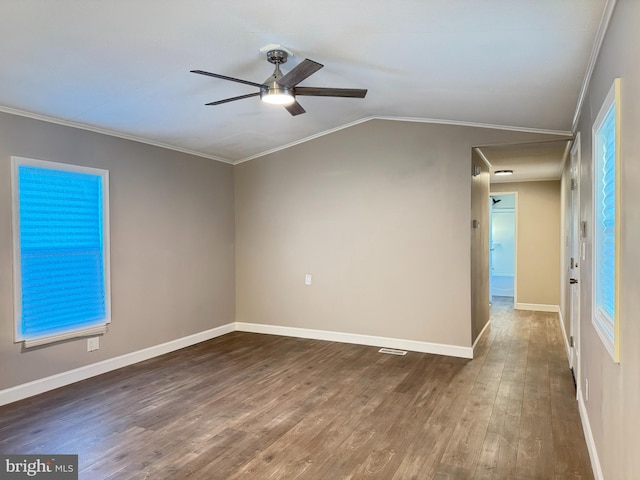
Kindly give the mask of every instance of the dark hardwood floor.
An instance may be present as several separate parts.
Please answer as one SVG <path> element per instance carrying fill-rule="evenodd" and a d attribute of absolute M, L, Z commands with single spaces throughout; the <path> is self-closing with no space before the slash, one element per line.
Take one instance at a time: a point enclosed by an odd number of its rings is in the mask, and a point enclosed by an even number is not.
<path fill-rule="evenodd" d="M 79 453 L 80 479 L 317 479 L 321 480 L 358 479 L 588 479 L 593 478 L 556 313 L 514 312 L 505 302 L 493 304 L 491 328 L 480 343 L 479 354 L 473 361 L 411 352 L 402 357 L 377 353 L 378 348 L 238 332 L 0 408 L 0 453 Z"/>

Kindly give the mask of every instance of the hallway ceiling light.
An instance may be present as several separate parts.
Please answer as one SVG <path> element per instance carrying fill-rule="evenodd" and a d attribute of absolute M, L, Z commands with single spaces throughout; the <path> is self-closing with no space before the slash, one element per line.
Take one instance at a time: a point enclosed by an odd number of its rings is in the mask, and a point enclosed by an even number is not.
<path fill-rule="evenodd" d="M 498 170 L 493 173 L 497 176 L 502 176 L 511 175 L 513 174 L 513 170 L 512 170 L 508 169 L 510 170 Z"/>

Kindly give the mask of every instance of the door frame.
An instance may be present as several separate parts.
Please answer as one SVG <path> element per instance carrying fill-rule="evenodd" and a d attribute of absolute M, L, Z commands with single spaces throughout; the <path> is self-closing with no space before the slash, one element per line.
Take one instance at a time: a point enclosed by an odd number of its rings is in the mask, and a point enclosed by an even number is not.
<path fill-rule="evenodd" d="M 580 353 L 581 347 L 580 324 L 581 266 L 584 259 L 582 252 L 584 239 L 581 231 L 580 212 L 580 187 L 581 155 L 580 134 L 578 131 L 570 151 L 570 165 L 569 172 L 571 185 L 570 196 L 569 249 L 567 261 L 569 262 L 567 281 L 571 278 L 575 278 L 579 282 L 569 285 L 569 296 L 568 303 L 570 304 L 569 315 L 569 363 L 572 370 L 576 384 L 576 391 L 580 392 Z M 569 264 L 574 257 L 575 265 Z"/>
<path fill-rule="evenodd" d="M 517 289 L 518 281 L 517 283 L 518 269 L 518 195 L 518 191 L 490 191 L 490 197 L 496 195 L 514 195 L 514 298 L 513 306 L 514 310 L 518 302 Z M 489 276 L 491 277 L 492 256 L 491 251 L 491 241 L 489 244 Z M 490 207 L 490 230 L 492 227 L 492 211 Z M 490 300 L 492 297 L 491 292 L 491 288 L 490 286 L 489 296 L 490 294 Z M 491 279 L 490 281 L 491 286 Z"/>

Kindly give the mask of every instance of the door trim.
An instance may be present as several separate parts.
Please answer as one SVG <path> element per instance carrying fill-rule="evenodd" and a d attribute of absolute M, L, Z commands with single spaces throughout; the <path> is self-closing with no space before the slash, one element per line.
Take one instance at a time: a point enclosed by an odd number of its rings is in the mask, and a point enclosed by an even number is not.
<path fill-rule="evenodd" d="M 569 162 L 570 182 L 576 178 L 575 190 L 570 190 L 570 206 L 571 210 L 569 227 L 571 231 L 570 239 L 571 243 L 569 247 L 565 261 L 565 267 L 573 255 L 578 263 L 574 273 L 572 269 L 568 269 L 567 282 L 574 275 L 578 282 L 569 286 L 568 291 L 569 295 L 567 300 L 570 305 L 569 314 L 569 336 L 573 338 L 573 342 L 569 346 L 569 363 L 574 375 L 577 393 L 581 387 L 581 370 L 580 366 L 581 342 L 580 316 L 581 290 L 581 269 L 583 261 L 582 252 L 582 243 L 584 239 L 581 234 L 580 221 L 580 186 L 581 156 L 580 133 L 578 131 L 570 151 Z"/>

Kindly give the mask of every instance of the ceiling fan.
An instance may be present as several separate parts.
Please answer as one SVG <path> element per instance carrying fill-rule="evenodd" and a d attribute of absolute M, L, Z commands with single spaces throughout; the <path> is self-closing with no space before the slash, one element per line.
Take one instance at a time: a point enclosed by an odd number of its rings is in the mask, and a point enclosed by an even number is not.
<path fill-rule="evenodd" d="M 364 98 L 367 93 L 366 89 L 331 88 L 311 87 L 296 86 L 324 66 L 320 63 L 306 59 L 284 75 L 280 70 L 280 65 L 286 62 L 288 57 L 291 53 L 283 47 L 278 46 L 266 51 L 267 61 L 276 66 L 274 72 L 262 84 L 199 70 L 194 70 L 190 72 L 258 87 L 261 91 L 253 93 L 225 99 L 208 103 L 205 105 L 218 105 L 251 97 L 260 96 L 261 100 L 267 103 L 283 105 L 286 110 L 293 116 L 305 113 L 305 109 L 296 101 L 296 96 L 316 96 L 333 97 Z"/>

